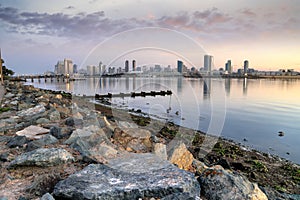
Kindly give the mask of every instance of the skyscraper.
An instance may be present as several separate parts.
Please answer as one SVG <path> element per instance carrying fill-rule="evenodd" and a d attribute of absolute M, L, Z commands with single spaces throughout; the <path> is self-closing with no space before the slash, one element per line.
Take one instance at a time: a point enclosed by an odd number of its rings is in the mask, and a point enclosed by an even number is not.
<path fill-rule="evenodd" d="M 183 71 L 183 62 L 179 60 L 177 62 L 177 72 L 182 73 Z"/>
<path fill-rule="evenodd" d="M 55 74 L 62 75 L 67 75 L 67 74 L 71 76 L 74 74 L 73 64 L 72 60 L 68 59 L 64 59 L 64 61 L 58 61 L 56 65 L 55 66 Z"/>
<path fill-rule="evenodd" d="M 129 72 L 129 61 L 127 59 L 125 62 L 125 72 Z"/>
<path fill-rule="evenodd" d="M 231 60 L 228 60 L 226 64 L 225 65 L 225 71 L 227 71 L 229 75 L 232 71 Z"/>
<path fill-rule="evenodd" d="M 69 76 L 73 75 L 73 64 L 72 60 L 68 59 L 64 59 L 64 75 L 71 75 Z"/>
<path fill-rule="evenodd" d="M 246 60 L 244 62 L 244 75 L 247 75 L 249 67 L 249 62 L 250 61 Z"/>
<path fill-rule="evenodd" d="M 132 62 L 132 71 L 135 71 L 136 69 L 136 61 L 134 59 Z"/>
<path fill-rule="evenodd" d="M 55 74 L 60 75 L 64 74 L 64 62 L 62 61 L 58 61 L 56 65 L 55 66 Z"/>
<path fill-rule="evenodd" d="M 204 70 L 207 72 L 211 72 L 212 64 L 213 56 L 209 55 L 204 55 Z"/>

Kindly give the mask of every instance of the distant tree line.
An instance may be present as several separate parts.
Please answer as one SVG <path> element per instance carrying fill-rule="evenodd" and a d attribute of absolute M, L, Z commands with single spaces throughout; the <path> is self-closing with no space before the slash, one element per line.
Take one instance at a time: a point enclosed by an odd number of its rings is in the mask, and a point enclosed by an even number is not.
<path fill-rule="evenodd" d="M 3 64 L 5 63 L 3 59 L 0 60 L 2 60 L 2 70 L 4 78 L 5 79 L 6 79 L 11 76 L 14 75 L 15 72 L 10 69 L 9 69 L 5 66 Z"/>

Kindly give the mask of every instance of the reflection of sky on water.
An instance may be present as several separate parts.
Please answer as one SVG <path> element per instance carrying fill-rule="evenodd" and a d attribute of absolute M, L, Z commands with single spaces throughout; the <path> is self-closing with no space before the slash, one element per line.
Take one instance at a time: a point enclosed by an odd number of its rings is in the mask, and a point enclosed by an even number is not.
<path fill-rule="evenodd" d="M 170 120 L 180 125 L 206 132 L 214 133 L 218 132 L 218 126 L 222 127 L 221 134 L 225 137 L 262 150 L 266 152 L 275 153 L 300 163 L 300 139 L 299 135 L 300 131 L 300 93 L 298 92 L 300 85 L 300 80 L 285 80 L 249 79 L 245 80 L 241 79 L 194 79 L 165 77 L 161 78 L 140 77 L 130 78 L 123 77 L 121 78 L 98 78 L 72 82 L 68 84 L 65 83 L 35 82 L 35 86 L 56 90 L 65 90 L 79 94 L 93 95 L 96 93 L 102 94 L 123 92 L 125 93 L 156 90 L 172 90 L 173 96 L 167 96 L 127 98 L 114 98 L 113 102 L 123 107 L 128 108 L 140 109 L 147 114 Z M 278 137 L 278 131 L 283 131 L 286 133 L 284 137 Z M 211 123 L 222 123 L 222 117 L 225 117 L 225 124 L 213 125 Z M 249 142 L 243 142 L 244 137 Z M 285 154 L 289 151 L 290 155 Z"/>

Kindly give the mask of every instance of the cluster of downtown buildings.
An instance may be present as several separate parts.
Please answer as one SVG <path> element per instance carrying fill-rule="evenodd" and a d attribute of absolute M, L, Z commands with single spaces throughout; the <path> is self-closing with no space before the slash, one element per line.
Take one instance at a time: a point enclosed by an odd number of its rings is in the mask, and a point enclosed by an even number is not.
<path fill-rule="evenodd" d="M 225 68 L 221 67 L 218 69 L 214 69 L 214 60 L 213 56 L 209 55 L 204 55 L 204 66 L 202 67 L 198 70 L 194 67 L 190 69 L 187 68 L 181 60 L 177 60 L 177 72 L 187 76 L 193 76 L 197 75 L 206 76 L 218 76 L 239 77 L 244 77 L 251 76 L 255 77 L 266 76 L 293 76 L 300 75 L 299 72 L 297 72 L 292 69 L 280 69 L 277 71 L 259 71 L 249 67 L 249 62 L 250 61 L 246 60 L 243 62 L 243 66 L 239 66 L 241 67 L 235 71 L 233 71 L 233 67 L 232 62 L 231 60 L 227 60 L 226 64 L 225 62 Z"/>
<path fill-rule="evenodd" d="M 214 69 L 214 60 L 213 56 L 209 55 L 204 55 L 204 66 L 198 70 L 194 67 L 193 67 L 190 69 L 187 68 L 181 60 L 178 60 L 177 63 L 177 71 L 182 74 L 190 74 L 190 75 L 194 74 L 209 75 L 207 76 L 214 75 L 227 75 L 236 74 L 236 72 L 233 72 L 233 68 L 231 60 L 228 60 L 225 64 L 225 68 Z M 248 73 L 252 73 L 256 71 L 255 70 L 249 68 L 249 62 L 250 61 L 246 60 L 244 62 L 243 68 L 237 70 L 237 74 L 242 75 L 247 75 Z"/>
<path fill-rule="evenodd" d="M 72 60 L 68 59 L 64 59 L 63 61 L 58 61 L 55 67 L 54 74 L 58 75 L 77 76 L 99 76 L 106 75 L 123 74 L 132 75 L 151 74 L 155 74 L 165 76 L 171 75 L 174 76 L 178 75 L 193 76 L 217 76 L 221 75 L 230 76 L 277 76 L 288 75 L 292 76 L 300 74 L 292 69 L 281 69 L 277 71 L 259 71 L 249 67 L 249 61 L 245 60 L 242 67 L 233 72 L 233 68 L 231 60 L 229 60 L 225 63 L 225 67 L 220 67 L 219 69 L 215 69 L 214 64 L 214 60 L 213 56 L 209 55 L 204 55 L 203 65 L 204 66 L 198 69 L 195 67 L 188 68 L 182 60 L 177 60 L 177 68 L 171 68 L 170 64 L 166 67 L 163 67 L 157 64 L 153 66 L 137 66 L 136 60 L 125 60 L 124 67 L 116 67 L 110 66 L 108 67 L 101 62 L 97 65 L 89 65 L 84 69 L 78 69 L 77 65 L 73 64 Z"/>

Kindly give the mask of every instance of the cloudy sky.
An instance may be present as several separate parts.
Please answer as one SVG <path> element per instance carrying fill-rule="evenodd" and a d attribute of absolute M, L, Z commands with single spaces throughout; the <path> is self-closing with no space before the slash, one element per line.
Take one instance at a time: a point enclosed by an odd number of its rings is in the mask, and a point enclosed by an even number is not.
<path fill-rule="evenodd" d="M 0 0 L 0 45 L 5 64 L 19 74 L 39 73 L 53 69 L 57 61 L 68 57 L 75 63 L 82 67 L 88 64 L 97 64 L 101 61 L 106 64 L 117 65 L 123 65 L 125 59 L 136 59 L 138 65 L 158 63 L 175 66 L 177 58 L 184 60 L 188 66 L 193 65 L 199 67 L 203 66 L 203 53 L 214 55 L 214 68 L 224 67 L 226 60 L 231 59 L 235 70 L 239 68 L 245 59 L 249 60 L 250 66 L 257 69 L 266 70 L 285 68 L 292 68 L 300 70 L 300 5 L 298 0 L 211 0 L 206 2 L 197 0 L 180 1 L 172 0 L 124 0 L 120 1 L 112 0 L 52 0 L 47 2 L 38 0 Z"/>

